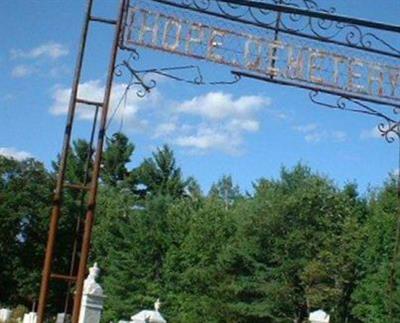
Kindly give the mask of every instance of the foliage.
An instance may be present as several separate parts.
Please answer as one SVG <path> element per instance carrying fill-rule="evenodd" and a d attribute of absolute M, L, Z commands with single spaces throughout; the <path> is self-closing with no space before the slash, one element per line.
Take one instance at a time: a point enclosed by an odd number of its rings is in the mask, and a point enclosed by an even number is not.
<path fill-rule="evenodd" d="M 16 323 L 21 322 L 24 316 L 24 314 L 28 313 L 29 311 L 27 307 L 22 305 L 18 305 L 17 307 L 12 310 L 11 321 L 6 323 Z"/>
<path fill-rule="evenodd" d="M 106 145 L 106 149 L 103 155 L 103 161 L 102 178 L 105 183 L 110 186 L 115 186 L 119 183 L 123 181 L 129 174 L 127 167 L 127 163 L 131 162 L 131 156 L 134 150 L 134 146 L 124 134 L 120 133 L 116 133 L 109 139 L 107 139 Z"/>
<path fill-rule="evenodd" d="M 8 159 L 0 156 L 0 249 L 1 253 L 0 270 L 0 303 L 22 303 L 30 305 L 37 293 L 43 254 L 44 250 L 45 238 L 48 225 L 48 214 L 51 203 L 51 177 L 42 164 L 32 159 L 28 159 L 21 162 L 12 159 Z M 32 268 L 39 268 L 33 271 Z"/>
<path fill-rule="evenodd" d="M 133 175 L 141 186 L 144 187 L 143 192 L 146 194 L 156 194 L 168 195 L 174 197 L 179 197 L 185 194 L 185 189 L 188 184 L 183 178 L 181 170 L 176 164 L 176 160 L 174 156 L 173 152 L 169 146 L 165 145 L 161 148 L 158 148 L 151 158 L 146 158 L 137 169 L 133 173 Z"/>
<path fill-rule="evenodd" d="M 149 307 L 159 296 L 163 305 L 161 311 L 168 321 L 180 323 L 215 322 L 253 323 L 264 322 L 305 322 L 310 311 L 322 308 L 330 313 L 333 322 L 388 322 L 399 316 L 400 301 L 398 285 L 398 265 L 393 259 L 399 202 L 394 178 L 389 179 L 381 189 L 361 197 L 354 182 L 341 188 L 325 177 L 300 164 L 292 169 L 283 168 L 279 177 L 274 180 L 262 178 L 257 181 L 252 192 L 243 195 L 230 176 L 224 176 L 212 186 L 208 194 L 204 195 L 195 179 L 184 177 L 171 148 L 163 145 L 135 168 L 129 167 L 134 147 L 123 134 L 117 133 L 108 140 L 105 151 L 93 239 L 91 262 L 97 261 L 102 271 L 100 281 L 107 296 L 103 318 L 105 322 L 127 319 L 136 312 Z M 31 159 L 22 162 L 0 156 L 0 248 L 4 261 L 0 262 L 0 302 L 9 305 L 21 303 L 29 307 L 37 294 L 49 216 L 54 173 L 47 171 L 42 164 Z M 59 237 L 63 243 L 59 245 L 55 266 L 61 272 L 67 272 L 70 260 L 71 234 L 74 230 L 77 216 L 83 216 L 82 202 L 86 199 L 79 192 L 66 190 Z M 92 155 L 88 159 L 89 145 L 80 139 L 72 145 L 66 176 L 70 183 L 85 182 L 84 167 L 92 168 Z M 65 288 L 58 288 L 52 296 L 56 305 L 51 311 L 57 311 L 65 294 Z"/>

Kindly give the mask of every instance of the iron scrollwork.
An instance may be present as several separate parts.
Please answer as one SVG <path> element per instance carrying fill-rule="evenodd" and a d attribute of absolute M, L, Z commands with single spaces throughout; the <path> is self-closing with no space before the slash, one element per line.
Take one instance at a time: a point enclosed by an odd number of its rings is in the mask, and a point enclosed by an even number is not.
<path fill-rule="evenodd" d="M 326 9 L 322 8 L 313 0 L 282 0 L 260 1 L 240 1 L 247 5 L 239 4 L 235 1 L 223 0 L 152 0 L 152 1 L 200 12 L 206 14 L 264 28 L 303 38 L 331 43 L 369 52 L 377 53 L 393 57 L 400 58 L 400 48 L 395 46 L 371 29 L 363 27 L 355 23 L 339 21 L 287 12 L 282 11 L 279 15 L 277 11 L 263 8 L 262 4 L 290 7 L 298 9 L 304 9 L 325 14 L 332 15 L 336 14 L 336 10 L 333 6 Z"/>
<path fill-rule="evenodd" d="M 114 73 L 116 77 L 123 77 L 124 72 L 128 72 L 129 80 L 126 91 L 129 91 L 132 86 L 139 86 L 136 92 L 137 96 L 143 98 L 146 94 L 150 93 L 152 89 L 156 87 L 157 82 L 153 75 L 156 75 L 170 79 L 175 81 L 182 82 L 194 85 L 231 85 L 241 81 L 241 76 L 231 72 L 232 79 L 224 80 L 206 80 L 199 66 L 195 65 L 190 65 L 167 67 L 146 69 L 142 70 L 136 69 L 132 66 L 132 61 L 137 61 L 140 57 L 138 50 L 133 50 L 128 59 L 123 60 L 122 62 L 115 66 Z M 189 73 L 188 75 L 179 75 L 178 72 Z"/>
<path fill-rule="evenodd" d="M 377 125 L 377 129 L 382 137 L 389 143 L 393 143 L 396 139 L 400 139 L 400 122 L 397 117 L 400 113 L 400 106 L 393 107 L 390 116 L 387 112 L 391 110 L 382 112 L 382 111 L 368 105 L 364 102 L 361 102 L 352 98 L 343 96 L 335 97 L 333 101 L 329 101 L 324 97 L 321 96 L 321 92 L 315 90 L 310 92 L 309 93 L 309 97 L 312 102 L 320 106 L 327 108 L 359 113 L 380 118 L 382 121 Z"/>

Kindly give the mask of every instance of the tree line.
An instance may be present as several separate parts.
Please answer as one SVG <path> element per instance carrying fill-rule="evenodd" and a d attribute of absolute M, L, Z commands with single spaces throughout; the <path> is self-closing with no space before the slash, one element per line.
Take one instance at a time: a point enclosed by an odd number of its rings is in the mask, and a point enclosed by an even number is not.
<path fill-rule="evenodd" d="M 124 134 L 117 133 L 108 139 L 105 149 L 90 263 L 96 261 L 102 270 L 100 280 L 107 296 L 103 318 L 104 322 L 126 319 L 138 311 L 152 306 L 155 299 L 161 298 L 163 315 L 171 323 L 224 322 L 245 323 L 270 322 L 305 322 L 310 311 L 321 308 L 330 313 L 333 322 L 395 322 L 400 313 L 398 262 L 394 260 L 396 225 L 399 204 L 395 177 L 389 177 L 381 187 L 361 196 L 354 182 L 341 187 L 301 163 L 291 169 L 282 168 L 278 179 L 261 178 L 254 183 L 252 192 L 242 192 L 229 176 L 222 176 L 205 195 L 194 178 L 185 178 L 169 146 L 161 147 L 135 167 L 130 167 L 135 148 Z M 11 306 L 22 304 L 31 307 L 38 294 L 55 178 L 58 166 L 57 160 L 50 171 L 40 162 L 31 158 L 21 161 L 0 156 L 0 304 Z M 64 273 L 68 271 L 77 215 L 82 213 L 80 192 L 65 190 L 54 272 Z M 88 142 L 77 139 L 71 148 L 66 177 L 70 183 L 83 182 L 85 165 L 91 166 L 91 158 L 87 164 Z M 64 282 L 53 282 L 50 312 L 62 311 L 66 291 Z"/>

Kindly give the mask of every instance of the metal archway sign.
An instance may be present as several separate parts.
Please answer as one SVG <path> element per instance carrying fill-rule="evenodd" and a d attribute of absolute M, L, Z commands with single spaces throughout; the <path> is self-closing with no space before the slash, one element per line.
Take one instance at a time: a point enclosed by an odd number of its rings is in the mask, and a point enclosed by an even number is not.
<path fill-rule="evenodd" d="M 54 197 L 38 307 L 38 323 L 44 323 L 50 279 L 60 279 L 68 282 L 65 311 L 67 311 L 73 283 L 76 289 L 71 322 L 78 323 L 85 275 L 87 268 L 97 195 L 103 148 L 114 76 L 121 74 L 120 68 L 125 67 L 131 75 L 134 83 L 142 87 L 141 95 L 145 95 L 156 84 L 145 80 L 144 75 L 151 73 L 161 74 L 176 80 L 183 80 L 170 72 L 179 68 L 157 68 L 141 71 L 132 66 L 129 60 L 116 65 L 119 50 L 131 51 L 134 58 L 139 59 L 137 48 L 142 47 L 229 66 L 234 77 L 234 82 L 209 82 L 209 84 L 233 83 L 245 77 L 310 90 L 310 99 L 321 106 L 360 113 L 380 118 L 378 129 L 388 142 L 392 142 L 400 136 L 399 118 L 400 100 L 400 26 L 337 15 L 334 8 L 323 9 L 313 0 L 120 0 L 120 7 L 116 20 L 93 15 L 93 0 L 86 0 L 87 4 L 74 76 Z M 78 96 L 79 87 L 89 31 L 90 23 L 101 23 L 114 27 L 114 38 L 111 50 L 103 101 L 96 102 Z M 52 273 L 57 231 L 61 210 L 64 188 L 81 191 L 81 208 L 84 215 L 77 214 L 77 226 L 69 274 Z M 94 117 L 87 160 L 95 156 L 92 168 L 86 166 L 84 183 L 68 183 L 65 177 L 77 105 L 83 105 L 95 107 Z M 205 84 L 196 65 L 188 67 L 197 69 L 199 76 L 186 82 L 193 84 Z M 395 272 L 394 266 L 391 270 L 392 286 Z M 396 239 L 400 236 L 400 225 Z M 394 258 L 399 251 L 396 247 Z"/>
<path fill-rule="evenodd" d="M 224 17 L 204 20 L 204 16 L 211 12 L 187 12 L 190 7 L 177 10 L 173 3 L 155 6 L 151 1 L 144 2 L 132 1 L 133 5 L 129 8 L 126 16 L 123 48 L 136 50 L 140 46 L 229 66 L 245 75 L 250 72 L 256 77 L 270 79 L 290 85 L 325 91 L 335 94 L 362 99 L 383 104 L 400 105 L 400 63 L 396 58 L 388 57 L 375 53 L 366 53 L 361 49 L 347 49 L 346 54 L 341 46 L 328 46 L 324 42 L 313 40 L 299 41 L 300 36 L 288 35 L 277 38 L 276 30 L 267 30 L 261 24 L 251 25 L 243 21 L 226 22 Z"/>

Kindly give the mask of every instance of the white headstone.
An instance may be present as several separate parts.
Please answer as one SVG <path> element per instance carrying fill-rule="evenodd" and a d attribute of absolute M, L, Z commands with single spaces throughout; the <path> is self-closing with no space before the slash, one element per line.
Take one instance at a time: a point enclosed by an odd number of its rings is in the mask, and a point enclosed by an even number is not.
<path fill-rule="evenodd" d="M 161 308 L 161 303 L 159 299 L 157 299 L 157 300 L 154 304 L 154 309 L 156 310 L 144 310 L 136 314 L 131 317 L 131 322 L 129 323 L 167 323 L 167 322 L 162 316 L 159 312 L 160 306 Z"/>
<path fill-rule="evenodd" d="M 37 319 L 37 313 L 35 312 L 29 312 L 31 313 L 24 314 L 23 321 L 21 322 L 26 323 L 36 323 Z"/>
<path fill-rule="evenodd" d="M 0 321 L 5 322 L 9 320 L 10 320 L 12 312 L 10 309 L 5 308 L 1 308 L 0 311 Z"/>
<path fill-rule="evenodd" d="M 71 322 L 70 315 L 68 314 L 62 313 L 58 313 L 57 315 L 56 322 L 54 323 L 69 323 Z"/>
<path fill-rule="evenodd" d="M 103 308 L 103 304 L 105 296 L 103 294 L 103 290 L 100 285 L 96 281 L 96 277 L 97 279 L 100 270 L 95 262 L 94 266 L 89 269 L 89 274 L 84 283 L 83 293 L 81 306 L 79 318 L 79 323 L 99 323 L 100 321 Z"/>
<path fill-rule="evenodd" d="M 322 310 L 318 310 L 309 314 L 309 321 L 312 323 L 329 323 L 330 321 L 330 317 L 327 313 Z"/>

